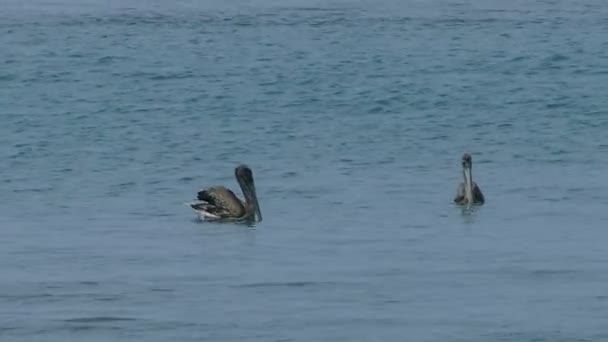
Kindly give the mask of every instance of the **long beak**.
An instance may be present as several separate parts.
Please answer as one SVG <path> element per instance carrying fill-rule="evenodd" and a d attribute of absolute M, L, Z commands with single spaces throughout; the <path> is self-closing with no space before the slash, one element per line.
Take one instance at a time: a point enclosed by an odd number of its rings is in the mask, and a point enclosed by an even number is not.
<path fill-rule="evenodd" d="M 246 179 L 248 177 L 244 177 L 237 172 L 236 177 L 245 197 L 246 203 L 247 201 L 247 206 L 253 205 L 254 209 L 254 215 L 257 216 L 257 222 L 262 221 L 262 217 L 261 212 L 258 201 L 256 191 L 254 180 L 252 178 Z M 255 222 L 255 216 L 254 219 Z"/>
<path fill-rule="evenodd" d="M 257 222 L 261 222 L 263 218 L 261 212 L 261 211 L 257 197 L 256 188 L 255 189 L 255 184 L 253 182 L 247 186 L 248 189 L 250 193 L 251 200 L 255 210 L 255 213 L 257 217 Z"/>
<path fill-rule="evenodd" d="M 255 183 L 252 178 L 248 179 L 241 176 L 237 171 L 236 173 L 237 182 L 238 182 L 240 186 L 248 206 L 253 204 L 254 209 L 254 213 L 257 218 L 257 222 L 262 222 L 262 216 L 258 201 L 256 192 Z"/>
<path fill-rule="evenodd" d="M 463 169 L 465 181 L 465 195 L 470 205 L 472 203 L 473 199 L 472 187 L 473 187 L 472 179 L 472 175 L 470 166 L 465 166 Z"/>

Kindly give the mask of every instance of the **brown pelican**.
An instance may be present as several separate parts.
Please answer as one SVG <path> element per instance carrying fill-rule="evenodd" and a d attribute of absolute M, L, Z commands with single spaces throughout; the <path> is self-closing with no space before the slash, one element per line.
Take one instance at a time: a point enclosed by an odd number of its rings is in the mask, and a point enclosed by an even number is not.
<path fill-rule="evenodd" d="M 472 179 L 472 159 L 470 154 L 465 153 L 462 158 L 462 164 L 463 170 L 464 182 L 459 184 L 454 202 L 461 205 L 482 204 L 485 202 L 484 197 L 479 187 Z"/>
<path fill-rule="evenodd" d="M 198 192 L 197 197 L 200 202 L 190 203 L 191 208 L 195 211 L 201 220 L 240 222 L 255 222 L 257 216 L 257 222 L 262 221 L 261 211 L 258 203 L 255 186 L 251 169 L 245 165 L 240 165 L 235 170 L 235 176 L 242 190 L 245 200 L 243 203 L 232 191 L 222 186 L 211 187 Z"/>

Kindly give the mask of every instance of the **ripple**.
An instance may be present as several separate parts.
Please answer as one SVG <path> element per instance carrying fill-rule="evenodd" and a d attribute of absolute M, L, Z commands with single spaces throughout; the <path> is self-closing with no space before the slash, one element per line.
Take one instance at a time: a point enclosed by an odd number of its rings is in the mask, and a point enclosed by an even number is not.
<path fill-rule="evenodd" d="M 319 286 L 336 285 L 335 283 L 327 282 L 302 281 L 301 281 L 296 281 L 292 282 L 266 282 L 243 284 L 235 285 L 232 287 L 241 288 L 259 288 L 290 287 L 310 287 Z"/>
<path fill-rule="evenodd" d="M 539 270 L 534 270 L 530 272 L 532 276 L 545 277 L 550 277 L 568 275 L 568 276 L 573 275 L 574 275 L 581 272 L 577 270 L 563 269 L 541 269 Z"/>
<path fill-rule="evenodd" d="M 92 317 L 80 317 L 68 319 L 64 319 L 63 322 L 76 323 L 101 323 L 112 322 L 131 321 L 135 321 L 138 319 L 126 317 L 110 316 L 94 316 Z"/>

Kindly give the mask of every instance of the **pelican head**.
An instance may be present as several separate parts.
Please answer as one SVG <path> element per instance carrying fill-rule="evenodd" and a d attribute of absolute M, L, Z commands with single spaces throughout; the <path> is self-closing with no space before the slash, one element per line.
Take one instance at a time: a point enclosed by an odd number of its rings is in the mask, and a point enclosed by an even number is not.
<path fill-rule="evenodd" d="M 473 195 L 472 166 L 472 158 L 469 153 L 465 153 L 462 157 L 462 163 L 464 180 L 465 190 L 465 197 L 469 203 L 473 203 Z"/>
<path fill-rule="evenodd" d="M 252 172 L 248 166 L 244 165 L 239 165 L 235 170 L 235 176 L 238 182 L 242 189 L 244 197 L 246 202 L 247 210 L 253 210 L 258 222 L 262 221 L 262 216 L 257 197 L 255 185 Z"/>
<path fill-rule="evenodd" d="M 472 158 L 470 154 L 469 153 L 465 153 L 462 157 L 462 163 L 463 169 L 467 169 L 466 168 L 470 169 L 472 166 Z"/>

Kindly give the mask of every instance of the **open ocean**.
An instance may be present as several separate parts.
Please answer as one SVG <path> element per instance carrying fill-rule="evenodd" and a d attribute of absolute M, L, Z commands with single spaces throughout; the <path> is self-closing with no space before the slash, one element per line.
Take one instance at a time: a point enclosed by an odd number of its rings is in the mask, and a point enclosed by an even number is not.
<path fill-rule="evenodd" d="M 260 341 L 434 341 L 548 341 L 608 341 L 608 4 L 603 0 L 563 1 L 444 0 L 236 1 L 1 0 L 0 17 L 0 341 Z M 201 223 L 186 205 L 203 186 L 226 185 L 241 194 L 232 172 L 240 162 L 252 167 L 264 221 L 253 226 Z M 460 159 L 464 152 L 473 153 L 473 177 L 485 194 L 486 204 L 469 213 L 451 203 L 462 177 Z"/>

